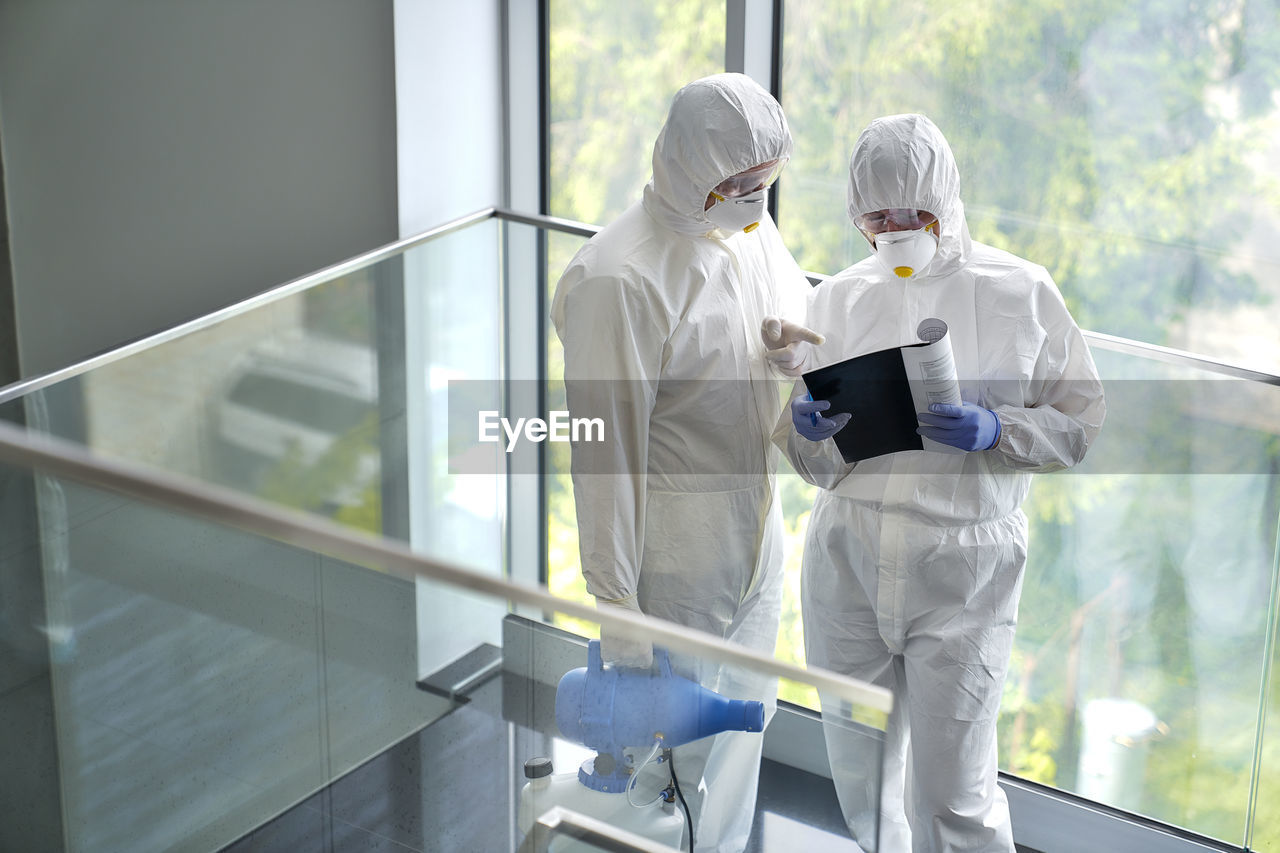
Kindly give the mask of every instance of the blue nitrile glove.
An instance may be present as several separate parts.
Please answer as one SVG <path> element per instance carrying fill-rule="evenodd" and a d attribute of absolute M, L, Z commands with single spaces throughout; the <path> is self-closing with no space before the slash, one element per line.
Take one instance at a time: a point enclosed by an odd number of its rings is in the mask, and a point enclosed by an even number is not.
<path fill-rule="evenodd" d="M 1000 422 L 994 412 L 966 401 L 960 406 L 945 404 L 931 404 L 927 413 L 918 413 L 918 418 L 922 426 L 916 431 L 923 437 L 967 451 L 985 450 L 994 447 L 999 440 L 1001 432 Z"/>
<path fill-rule="evenodd" d="M 827 439 L 842 429 L 853 416 L 849 413 L 841 413 L 832 418 L 827 418 L 817 414 L 830 408 L 830 401 L 814 401 L 797 396 L 791 403 L 792 418 L 795 429 L 802 436 L 810 441 L 817 442 Z"/>

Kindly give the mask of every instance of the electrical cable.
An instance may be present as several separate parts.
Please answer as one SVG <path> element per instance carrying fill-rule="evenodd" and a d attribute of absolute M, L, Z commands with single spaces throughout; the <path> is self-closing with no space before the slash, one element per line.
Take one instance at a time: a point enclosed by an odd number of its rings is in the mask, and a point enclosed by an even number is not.
<path fill-rule="evenodd" d="M 689 833 L 689 853 L 693 853 L 694 849 L 694 830 L 692 820 L 692 816 L 679 784 L 675 770 L 673 757 L 671 749 L 667 749 L 664 754 L 668 762 L 672 783 L 685 814 Z"/>
<path fill-rule="evenodd" d="M 665 792 L 661 790 L 654 799 L 646 803 L 635 803 L 632 798 L 632 793 L 637 779 L 644 767 L 651 761 L 661 748 L 662 739 L 657 739 L 653 748 L 649 754 L 630 777 L 625 788 L 628 804 L 635 808 L 646 808 L 655 804 L 664 798 Z"/>

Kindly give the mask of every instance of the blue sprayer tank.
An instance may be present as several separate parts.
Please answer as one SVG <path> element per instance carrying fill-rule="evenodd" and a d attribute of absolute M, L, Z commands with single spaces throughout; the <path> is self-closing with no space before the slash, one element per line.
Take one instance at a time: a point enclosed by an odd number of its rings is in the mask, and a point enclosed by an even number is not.
<path fill-rule="evenodd" d="M 627 780 L 621 764 L 623 748 L 651 748 L 658 739 L 666 749 L 725 731 L 761 732 L 764 724 L 764 705 L 758 701 L 729 699 L 673 672 L 665 650 L 655 649 L 658 671 L 612 666 L 604 668 L 597 639 L 588 644 L 588 665 L 569 671 L 561 678 L 556 695 L 556 721 L 561 732 L 566 738 L 612 756 L 614 760 L 597 759 L 591 771 L 584 765 L 579 775 L 583 784 L 601 791 L 620 791 Z"/>
<path fill-rule="evenodd" d="M 764 705 L 758 701 L 731 700 L 673 673 L 667 653 L 655 648 L 657 671 L 603 665 L 598 640 L 588 644 L 588 666 L 569 671 L 561 678 L 556 695 L 556 720 L 564 737 L 594 749 L 597 756 L 584 762 L 577 772 L 555 774 L 549 760 L 543 758 L 526 761 L 525 773 L 529 780 L 520 792 L 518 815 L 519 832 L 527 835 L 537 817 L 552 805 L 560 805 L 678 849 L 682 848 L 686 820 L 670 800 L 659 797 L 638 807 L 631 804 L 625 788 L 635 769 L 624 750 L 651 751 L 656 741 L 669 748 L 725 731 L 761 732 L 764 724 Z M 562 838 L 550 848 L 557 853 L 594 849 L 590 844 Z"/>

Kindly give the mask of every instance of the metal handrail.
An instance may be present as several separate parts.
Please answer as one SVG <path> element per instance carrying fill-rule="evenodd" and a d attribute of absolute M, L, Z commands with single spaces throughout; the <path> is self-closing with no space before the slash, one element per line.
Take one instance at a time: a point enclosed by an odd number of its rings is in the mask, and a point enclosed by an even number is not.
<path fill-rule="evenodd" d="M 1190 367 L 1231 377 L 1280 386 L 1280 376 L 1260 371 L 1186 351 L 1143 342 L 1098 332 L 1082 330 L 1082 334 L 1090 344 L 1099 348 L 1136 355 L 1175 365 Z M 502 219 L 590 238 L 600 231 L 601 227 L 580 222 L 542 215 L 517 212 L 503 208 L 495 208 L 495 216 Z M 810 283 L 816 284 L 833 276 L 803 270 Z"/>
<path fill-rule="evenodd" d="M 1178 366 L 1190 367 L 1234 378 L 1280 386 L 1280 376 L 1213 359 L 1187 351 L 1142 342 L 1098 332 L 1082 330 L 1082 334 L 1091 345 L 1103 349 L 1135 355 Z"/>
<path fill-rule="evenodd" d="M 521 584 L 412 552 L 406 545 L 221 487 L 174 474 L 98 456 L 81 445 L 0 422 L 0 461 L 87 484 L 170 510 L 231 527 L 362 566 L 378 568 L 407 580 L 422 578 L 546 612 L 555 612 L 600 625 L 602 629 L 631 639 L 649 641 L 681 653 L 703 657 L 771 676 L 810 685 L 823 693 L 865 709 L 888 714 L 893 703 L 889 690 L 815 667 L 803 669 L 699 631 L 618 608 L 597 609 L 592 605 L 552 595 L 545 587 Z"/>
<path fill-rule="evenodd" d="M 516 211 L 505 208 L 495 208 L 495 216 L 501 219 L 590 238 L 602 230 L 602 226 L 594 225 L 587 223 L 539 214 L 530 214 Z"/>
<path fill-rule="evenodd" d="M 214 325 L 222 321 L 379 262 L 422 244 L 460 229 L 493 218 L 588 238 L 601 231 L 601 226 L 550 216 L 526 213 L 503 208 L 488 207 L 311 273 L 211 313 L 91 357 L 72 365 L 0 388 L 0 405 L 133 354 Z M 1082 329 L 1083 336 L 1093 347 L 1135 355 L 1178 366 L 1189 367 L 1234 378 L 1280 386 L 1280 376 L 1186 351 Z M 829 275 L 805 272 L 812 282 L 828 279 Z"/>
<path fill-rule="evenodd" d="M 0 389 L 0 405 L 62 381 L 159 345 L 215 325 L 220 322 L 301 292 L 317 285 L 370 266 L 434 239 L 468 226 L 494 217 L 496 209 L 491 206 L 403 239 L 382 246 L 290 281 L 202 316 L 111 349 L 60 369 L 9 384 Z"/>

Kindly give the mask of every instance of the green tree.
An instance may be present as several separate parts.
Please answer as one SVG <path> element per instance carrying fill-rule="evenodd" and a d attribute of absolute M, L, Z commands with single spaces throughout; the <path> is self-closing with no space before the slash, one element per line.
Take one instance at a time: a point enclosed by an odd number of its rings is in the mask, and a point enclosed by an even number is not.
<path fill-rule="evenodd" d="M 848 157 L 858 133 L 876 115 L 922 111 L 937 122 L 956 152 L 973 237 L 1044 264 L 1058 281 L 1079 322 L 1086 327 L 1160 344 L 1192 308 L 1260 298 L 1254 280 L 1224 261 L 1221 231 L 1206 228 L 1206 218 L 1231 223 L 1229 238 L 1240 236 L 1251 220 L 1245 201 L 1263 191 L 1274 206 L 1275 188 L 1261 180 L 1252 160 L 1273 137 L 1280 30 L 1274 4 L 1139 2 L 1045 0 L 935 4 L 894 0 L 867 0 L 855 3 L 788 3 L 782 96 L 797 141 L 794 160 L 780 183 L 780 228 L 803 267 L 831 273 L 866 255 L 866 247 L 843 213 Z"/>
<path fill-rule="evenodd" d="M 724 70 L 725 4 L 711 0 L 622 0 L 585 0 L 550 3 L 551 52 L 549 82 L 551 93 L 550 214 L 595 224 L 606 224 L 638 199 L 650 176 L 651 151 L 675 91 L 692 80 Z"/>

